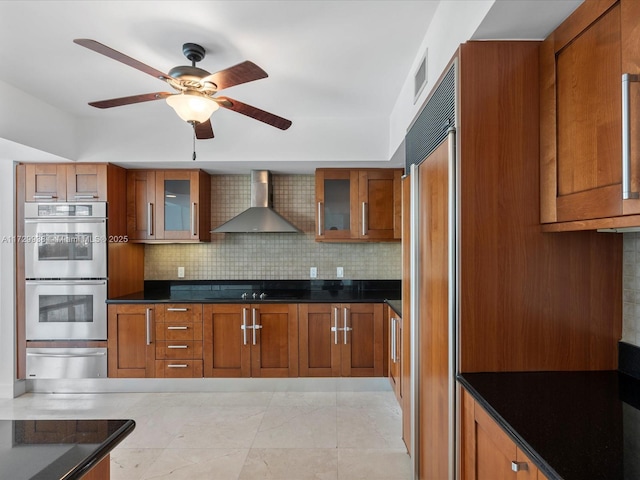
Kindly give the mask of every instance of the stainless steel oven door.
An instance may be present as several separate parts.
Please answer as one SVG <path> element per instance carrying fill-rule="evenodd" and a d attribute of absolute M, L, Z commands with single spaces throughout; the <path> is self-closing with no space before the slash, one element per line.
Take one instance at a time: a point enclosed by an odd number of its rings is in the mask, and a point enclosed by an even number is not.
<path fill-rule="evenodd" d="M 26 340 L 107 340 L 107 309 L 106 305 L 107 287 L 107 280 L 26 280 L 25 293 Z"/>
<path fill-rule="evenodd" d="M 105 214 L 101 204 L 95 206 L 85 205 L 91 212 L 100 211 L 103 217 L 81 216 L 56 217 L 55 215 L 38 217 L 33 215 L 50 212 L 48 204 L 25 204 L 25 277 L 31 279 L 54 278 L 107 278 L 107 231 Z M 68 207 L 80 207 L 80 205 L 61 204 Z"/>

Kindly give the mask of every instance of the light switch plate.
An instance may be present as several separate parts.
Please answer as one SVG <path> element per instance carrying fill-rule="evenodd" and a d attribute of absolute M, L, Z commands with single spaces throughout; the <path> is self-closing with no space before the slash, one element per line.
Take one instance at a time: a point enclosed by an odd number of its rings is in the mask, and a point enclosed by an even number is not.
<path fill-rule="evenodd" d="M 184 278 L 185 276 L 185 267 L 178 267 L 178 278 Z"/>
<path fill-rule="evenodd" d="M 343 267 L 337 267 L 336 274 L 337 278 L 343 278 L 344 276 L 344 271 Z"/>
<path fill-rule="evenodd" d="M 317 278 L 317 267 L 310 267 L 310 278 Z"/>

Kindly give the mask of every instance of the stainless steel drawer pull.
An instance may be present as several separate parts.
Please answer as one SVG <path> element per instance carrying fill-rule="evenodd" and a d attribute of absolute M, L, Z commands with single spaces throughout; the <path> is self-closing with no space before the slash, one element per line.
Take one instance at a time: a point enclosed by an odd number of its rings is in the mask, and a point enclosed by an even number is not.
<path fill-rule="evenodd" d="M 168 367 L 166 368 L 186 368 L 189 366 L 186 364 L 170 364 L 166 366 Z"/>
<path fill-rule="evenodd" d="M 168 326 L 167 329 L 170 330 L 186 330 L 189 328 L 186 326 Z"/>
<path fill-rule="evenodd" d="M 53 199 L 57 198 L 57 196 L 51 195 L 33 195 L 33 198 L 36 199 Z"/>
<path fill-rule="evenodd" d="M 640 196 L 639 192 L 632 191 L 631 179 L 632 175 L 631 170 L 631 133 L 630 110 L 630 82 L 640 82 L 640 75 L 636 75 L 626 73 L 622 75 L 622 200 L 634 199 L 638 199 Z"/>
<path fill-rule="evenodd" d="M 77 353 L 71 354 L 65 354 L 43 353 L 35 353 L 27 352 L 26 356 L 37 357 L 46 357 L 65 358 L 88 357 L 95 357 L 104 356 L 107 354 L 104 352 L 99 352 L 76 354 Z"/>
<path fill-rule="evenodd" d="M 169 349 L 186 349 L 189 347 L 186 345 L 170 345 L 166 347 Z"/>
<path fill-rule="evenodd" d="M 187 312 L 188 310 L 188 308 L 179 308 L 171 307 L 166 309 L 168 310 L 166 311 L 173 312 Z"/>
<path fill-rule="evenodd" d="M 76 194 L 75 193 L 74 198 L 79 199 L 91 199 L 98 198 L 98 195 L 90 194 Z"/>
<path fill-rule="evenodd" d="M 243 344 L 247 346 L 247 334 L 246 332 L 247 328 L 253 328 L 251 327 L 247 327 L 246 323 L 247 319 L 246 317 L 247 315 L 247 308 L 243 308 L 242 311 L 242 324 L 241 328 L 243 332 Z"/>
<path fill-rule="evenodd" d="M 251 327 L 253 331 L 253 345 L 256 345 L 256 330 L 262 328 L 262 325 L 257 324 L 257 309 L 253 307 L 252 312 L 252 327 Z"/>

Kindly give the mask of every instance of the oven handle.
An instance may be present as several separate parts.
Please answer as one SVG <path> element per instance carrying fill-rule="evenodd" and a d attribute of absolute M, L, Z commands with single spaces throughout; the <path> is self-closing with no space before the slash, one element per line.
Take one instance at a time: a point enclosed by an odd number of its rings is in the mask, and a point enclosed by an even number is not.
<path fill-rule="evenodd" d="M 99 352 L 79 354 L 64 354 L 42 353 L 35 353 L 27 352 L 26 356 L 39 357 L 52 357 L 63 358 L 86 357 L 90 357 L 105 356 L 107 352 Z"/>
<path fill-rule="evenodd" d="M 27 280 L 24 282 L 28 285 L 106 285 L 106 280 Z"/>
<path fill-rule="evenodd" d="M 104 224 L 106 221 L 106 219 L 102 217 L 98 218 L 94 217 L 60 217 L 54 218 L 42 217 L 37 218 L 25 218 L 25 224 L 39 223 L 54 224 L 82 223 L 86 224 L 89 223 Z"/>

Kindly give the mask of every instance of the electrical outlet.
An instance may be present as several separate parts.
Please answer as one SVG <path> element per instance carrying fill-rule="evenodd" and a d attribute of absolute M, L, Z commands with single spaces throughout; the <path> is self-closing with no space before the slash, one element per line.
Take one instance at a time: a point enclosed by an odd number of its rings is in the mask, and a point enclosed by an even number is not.
<path fill-rule="evenodd" d="M 185 276 L 185 267 L 178 267 L 178 278 L 184 278 Z"/>
<path fill-rule="evenodd" d="M 344 276 L 344 271 L 343 267 L 337 267 L 336 274 L 337 278 L 343 278 Z"/>
<path fill-rule="evenodd" d="M 317 273 L 318 275 L 317 268 L 317 267 L 310 267 L 310 278 L 317 278 Z"/>

